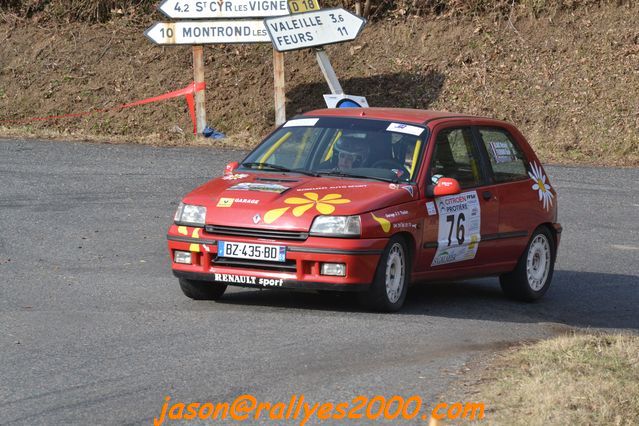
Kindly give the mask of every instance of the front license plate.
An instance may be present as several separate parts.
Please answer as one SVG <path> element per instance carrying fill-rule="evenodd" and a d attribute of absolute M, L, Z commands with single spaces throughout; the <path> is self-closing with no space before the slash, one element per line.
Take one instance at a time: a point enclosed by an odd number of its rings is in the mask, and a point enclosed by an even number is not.
<path fill-rule="evenodd" d="M 247 243 L 218 241 L 218 257 L 226 257 L 246 259 L 285 262 L 286 258 L 286 246 L 281 246 L 267 245 Z"/>

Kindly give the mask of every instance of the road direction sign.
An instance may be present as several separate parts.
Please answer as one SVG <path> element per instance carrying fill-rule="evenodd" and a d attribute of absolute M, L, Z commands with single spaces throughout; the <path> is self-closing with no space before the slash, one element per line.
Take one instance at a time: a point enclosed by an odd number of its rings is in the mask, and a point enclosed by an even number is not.
<path fill-rule="evenodd" d="M 265 19 L 266 28 L 275 49 L 281 52 L 348 41 L 355 39 L 365 24 L 366 20 L 340 8 L 335 8 L 290 15 Z"/>
<path fill-rule="evenodd" d="M 187 45 L 227 43 L 251 43 L 270 42 L 269 37 L 265 29 L 263 20 L 216 20 L 212 21 L 180 21 L 172 23 L 157 22 L 145 31 L 145 35 L 155 44 L 170 45 L 189 44 Z"/>
<path fill-rule="evenodd" d="M 169 18 L 182 19 L 238 18 L 281 16 L 290 14 L 286 0 L 224 0 L 218 1 L 214 0 L 210 1 L 184 0 L 164 0 L 158 6 L 158 10 Z M 313 2 L 317 0 L 303 0 Z"/>

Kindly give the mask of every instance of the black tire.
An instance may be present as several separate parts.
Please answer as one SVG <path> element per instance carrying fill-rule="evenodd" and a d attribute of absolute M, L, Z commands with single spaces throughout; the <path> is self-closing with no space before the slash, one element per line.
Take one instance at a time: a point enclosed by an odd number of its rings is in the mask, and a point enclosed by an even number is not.
<path fill-rule="evenodd" d="M 179 282 L 182 292 L 188 297 L 195 300 L 217 300 L 221 298 L 227 287 L 227 285 L 214 282 L 200 281 L 190 280 L 182 278 L 179 278 Z"/>
<path fill-rule="evenodd" d="M 410 254 L 403 238 L 394 235 L 388 243 L 383 252 L 377 267 L 373 283 L 368 291 L 360 294 L 361 302 L 370 309 L 383 312 L 394 312 L 398 310 L 403 306 L 406 296 L 410 271 Z"/>
<path fill-rule="evenodd" d="M 542 297 L 549 288 L 554 270 L 554 266 L 556 254 L 555 242 L 551 232 L 543 226 L 536 229 L 533 234 L 518 262 L 516 267 L 512 272 L 504 274 L 500 276 L 500 284 L 503 291 L 508 297 L 518 300 L 528 302 L 534 301 Z"/>

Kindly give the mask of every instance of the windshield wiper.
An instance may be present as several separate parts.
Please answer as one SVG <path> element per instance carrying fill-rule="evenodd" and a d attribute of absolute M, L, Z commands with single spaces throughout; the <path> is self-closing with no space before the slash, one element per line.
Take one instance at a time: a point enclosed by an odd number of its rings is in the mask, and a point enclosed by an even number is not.
<path fill-rule="evenodd" d="M 322 171 L 318 172 L 318 175 L 338 176 L 343 177 L 348 177 L 364 179 L 372 179 L 381 181 L 386 182 L 392 182 L 396 183 L 400 181 L 397 179 L 392 179 L 374 176 L 361 175 L 349 173 L 339 169 L 335 169 L 328 171 Z"/>
<path fill-rule="evenodd" d="M 306 175 L 316 177 L 320 175 L 306 170 L 300 169 L 292 169 L 282 166 L 270 163 L 254 162 L 245 162 L 240 165 L 250 168 L 258 168 L 274 170 L 285 172 L 289 172 L 298 173 Z"/>

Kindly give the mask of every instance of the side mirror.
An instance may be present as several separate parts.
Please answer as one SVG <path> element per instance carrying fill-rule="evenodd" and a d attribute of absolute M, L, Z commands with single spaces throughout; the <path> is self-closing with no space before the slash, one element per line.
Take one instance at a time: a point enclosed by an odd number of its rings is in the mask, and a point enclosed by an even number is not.
<path fill-rule="evenodd" d="M 437 197 L 457 194 L 461 192 L 461 188 L 459 183 L 455 178 L 451 178 L 441 177 L 437 182 L 437 184 L 433 185 L 427 185 L 425 192 L 427 197 Z"/>
<path fill-rule="evenodd" d="M 224 175 L 229 175 L 233 174 L 235 170 L 239 167 L 239 163 L 236 161 L 235 161 L 227 164 L 224 171 Z"/>

